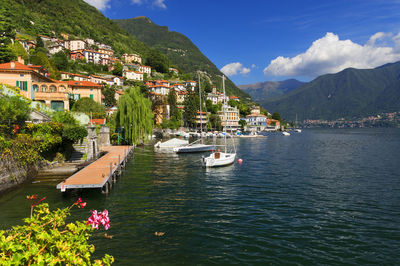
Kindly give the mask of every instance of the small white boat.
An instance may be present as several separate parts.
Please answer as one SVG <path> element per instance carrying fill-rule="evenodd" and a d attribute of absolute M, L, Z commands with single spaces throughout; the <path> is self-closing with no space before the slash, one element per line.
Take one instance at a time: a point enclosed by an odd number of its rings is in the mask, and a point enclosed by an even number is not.
<path fill-rule="evenodd" d="M 176 138 L 174 138 L 164 142 L 158 141 L 154 146 L 154 148 L 163 149 L 172 149 L 178 147 L 184 146 L 189 144 L 189 142 L 188 140 L 184 140 Z"/>
<path fill-rule="evenodd" d="M 290 136 L 290 133 L 286 131 L 284 131 L 281 133 L 285 136 Z"/>
<path fill-rule="evenodd" d="M 302 131 L 303 130 L 296 128 L 298 129 L 294 129 L 294 133 L 295 132 L 301 133 Z"/>
<path fill-rule="evenodd" d="M 213 152 L 209 157 L 205 157 L 203 156 L 201 160 L 202 164 L 202 166 L 207 167 L 215 167 L 228 165 L 233 164 L 236 156 L 236 153 L 232 153 L 220 152 L 216 151 L 218 152 Z"/>

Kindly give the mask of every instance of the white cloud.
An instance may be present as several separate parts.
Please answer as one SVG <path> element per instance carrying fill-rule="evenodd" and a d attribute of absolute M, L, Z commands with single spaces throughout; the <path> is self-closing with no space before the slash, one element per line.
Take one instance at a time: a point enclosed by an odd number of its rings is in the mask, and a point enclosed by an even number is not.
<path fill-rule="evenodd" d="M 84 0 L 84 1 L 100 10 L 104 10 L 108 8 L 109 7 L 108 2 L 112 1 L 110 0 Z"/>
<path fill-rule="evenodd" d="M 254 64 L 251 65 L 252 68 L 256 68 L 257 66 Z"/>
<path fill-rule="evenodd" d="M 157 7 L 162 9 L 166 9 L 167 7 L 165 3 L 164 4 L 165 0 L 132 0 L 130 1 L 134 4 L 140 5 L 145 4 L 149 4 L 154 7 Z"/>
<path fill-rule="evenodd" d="M 359 68 L 363 69 L 368 68 L 373 68 L 391 62 L 400 60 L 400 34 L 394 36 L 390 33 L 378 32 L 370 37 L 368 41 L 365 45 L 361 45 L 348 40 L 339 40 L 339 36 L 332 33 L 328 33 L 323 37 L 313 42 L 311 46 L 306 51 L 291 58 L 280 56 L 272 60 L 268 66 L 264 70 L 264 75 L 283 76 L 303 76 L 314 77 L 328 73 L 335 73 L 349 67 Z"/>
<path fill-rule="evenodd" d="M 233 63 L 228 64 L 221 68 L 221 72 L 228 76 L 231 76 L 239 74 L 243 74 L 243 75 L 247 74 L 251 71 L 250 68 L 248 68 L 244 67 L 241 63 L 237 62 Z"/>

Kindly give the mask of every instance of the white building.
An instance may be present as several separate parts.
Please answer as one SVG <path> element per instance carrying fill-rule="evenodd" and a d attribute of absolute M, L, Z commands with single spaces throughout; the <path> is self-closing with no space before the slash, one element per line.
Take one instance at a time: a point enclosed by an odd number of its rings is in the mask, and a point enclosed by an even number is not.
<path fill-rule="evenodd" d="M 218 114 L 221 120 L 221 125 L 229 131 L 230 130 L 236 130 L 240 127 L 239 123 L 238 123 L 240 119 L 239 116 L 239 111 L 236 107 L 232 107 L 228 105 L 224 105 L 222 108 L 222 111 L 218 111 Z"/>
<path fill-rule="evenodd" d="M 251 114 L 246 116 L 245 120 L 247 124 L 246 128 L 247 128 L 248 131 L 263 131 L 267 125 L 267 117 L 264 115 L 258 113 L 253 113 Z"/>
<path fill-rule="evenodd" d="M 189 91 L 190 88 L 193 92 L 195 88 L 197 83 L 196 81 L 189 80 L 185 82 L 186 87 Z"/>
<path fill-rule="evenodd" d="M 149 75 L 151 74 L 151 68 L 150 66 L 140 65 L 138 68 L 139 71 L 143 73 L 145 73 Z"/>
<path fill-rule="evenodd" d="M 65 41 L 64 42 L 64 47 L 72 51 L 78 50 L 82 50 L 86 48 L 86 43 L 82 40 L 67 40 Z"/>
<path fill-rule="evenodd" d="M 63 45 L 59 44 L 54 44 L 56 45 L 52 45 L 48 47 L 49 53 L 53 55 L 65 49 Z"/>
<path fill-rule="evenodd" d="M 122 60 L 127 63 L 136 62 L 140 64 L 142 63 L 142 59 L 139 55 L 135 54 L 128 54 L 126 53 L 122 55 Z"/>
<path fill-rule="evenodd" d="M 101 64 L 105 65 L 110 60 L 110 56 L 107 54 L 101 53 L 97 51 L 91 50 L 83 50 L 82 52 L 86 60 L 86 62 L 91 62 L 95 64 Z"/>
<path fill-rule="evenodd" d="M 150 90 L 155 93 L 158 94 L 166 96 L 169 94 L 170 88 L 169 86 L 161 85 L 155 85 L 150 87 Z"/>
<path fill-rule="evenodd" d="M 129 80 L 143 81 L 143 73 L 138 71 L 128 70 L 124 70 L 123 73 L 123 77 L 124 77 Z"/>

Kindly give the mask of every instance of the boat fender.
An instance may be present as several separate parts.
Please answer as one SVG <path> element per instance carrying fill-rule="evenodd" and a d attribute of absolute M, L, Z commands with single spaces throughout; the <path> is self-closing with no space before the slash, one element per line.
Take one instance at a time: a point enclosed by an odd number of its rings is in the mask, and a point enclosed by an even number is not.
<path fill-rule="evenodd" d="M 237 161 L 239 164 L 242 164 L 243 160 L 239 158 Z"/>

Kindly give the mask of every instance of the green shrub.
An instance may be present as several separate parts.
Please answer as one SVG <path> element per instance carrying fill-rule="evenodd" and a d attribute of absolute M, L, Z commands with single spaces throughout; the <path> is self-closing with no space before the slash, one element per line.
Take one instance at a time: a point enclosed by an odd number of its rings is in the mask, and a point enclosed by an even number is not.
<path fill-rule="evenodd" d="M 94 228 L 98 228 L 99 224 L 103 224 L 108 230 L 109 224 L 108 212 L 97 213 L 97 211 L 92 211 L 92 216 L 87 221 L 79 221 L 66 223 L 66 218 L 70 215 L 70 211 L 72 207 L 76 206 L 80 208 L 86 205 L 80 199 L 68 208 L 50 211 L 48 203 L 38 204 L 46 198 L 43 198 L 36 203 L 31 205 L 31 217 L 24 219 L 25 224 L 20 226 L 15 226 L 10 230 L 0 230 L 0 265 L 56 265 L 109 265 L 113 263 L 114 258 L 107 254 L 100 260 L 91 261 L 91 256 L 95 249 L 94 245 L 88 243 L 88 240 Z M 36 199 L 36 195 L 27 196 L 28 199 Z M 108 223 L 101 223 L 105 221 Z"/>

